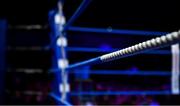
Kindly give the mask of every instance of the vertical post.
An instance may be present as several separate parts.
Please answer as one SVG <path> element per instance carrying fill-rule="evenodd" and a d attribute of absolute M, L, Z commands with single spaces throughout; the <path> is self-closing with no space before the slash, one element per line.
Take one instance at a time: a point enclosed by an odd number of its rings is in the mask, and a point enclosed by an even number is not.
<path fill-rule="evenodd" d="M 67 94 L 69 91 L 68 76 L 67 71 L 65 69 L 68 65 L 68 60 L 66 55 L 67 53 L 66 49 L 67 45 L 67 42 L 66 33 L 64 32 L 63 31 L 65 23 L 66 22 L 65 19 L 62 9 L 63 9 L 63 2 L 60 0 L 58 3 L 58 10 L 56 13 L 55 11 L 50 13 L 50 17 L 51 21 L 50 21 L 53 32 L 51 36 L 52 41 L 51 44 L 54 44 L 53 47 L 54 52 L 53 63 L 54 64 L 53 67 L 55 69 L 60 70 L 61 73 L 55 73 L 55 78 L 53 87 L 54 89 L 54 93 L 58 94 L 56 95 L 61 95 L 61 100 L 62 102 L 66 102 L 67 100 Z M 53 43 L 55 37 L 56 38 L 58 37 L 57 41 L 54 42 L 56 43 Z"/>
<path fill-rule="evenodd" d="M 5 46 L 6 42 L 5 44 L 6 36 L 7 23 L 6 20 L 0 20 L 0 105 L 3 104 L 3 94 L 5 90 L 4 85 L 4 83 L 5 79 L 4 81 L 5 76 L 4 78 L 5 74 Z"/>
<path fill-rule="evenodd" d="M 180 94 L 179 82 L 180 78 L 179 80 L 180 72 L 180 53 L 179 44 L 175 44 L 171 46 L 172 56 L 172 71 L 171 80 L 171 84 L 172 94 Z"/>

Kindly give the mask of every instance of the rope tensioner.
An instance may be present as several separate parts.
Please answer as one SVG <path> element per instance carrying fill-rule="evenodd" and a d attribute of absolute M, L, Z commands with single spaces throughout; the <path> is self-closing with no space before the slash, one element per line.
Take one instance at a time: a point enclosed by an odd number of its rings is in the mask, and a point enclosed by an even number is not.
<path fill-rule="evenodd" d="M 99 57 L 95 58 L 85 61 L 70 65 L 69 65 L 68 69 L 69 69 L 85 65 L 98 63 L 107 62 L 115 60 L 126 57 L 137 54 L 143 52 L 150 50 L 155 49 L 162 47 L 168 46 L 179 42 L 180 40 L 180 31 L 176 31 L 178 32 L 173 32 L 169 34 L 159 37 L 154 38 L 150 40 L 140 43 L 124 49 L 120 50 L 107 54 L 103 55 Z"/>

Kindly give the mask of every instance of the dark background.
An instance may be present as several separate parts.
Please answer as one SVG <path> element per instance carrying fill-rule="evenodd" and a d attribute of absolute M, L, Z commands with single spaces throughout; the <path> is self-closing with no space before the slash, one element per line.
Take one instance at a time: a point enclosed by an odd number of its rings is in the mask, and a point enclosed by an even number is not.
<path fill-rule="evenodd" d="M 53 75 L 48 75 L 48 69 L 50 69 L 52 64 L 51 59 L 53 54 L 53 50 L 44 50 L 44 48 L 50 44 L 50 38 L 49 36 L 50 30 L 48 22 L 48 12 L 56 7 L 57 0 L 0 0 L 0 19 L 6 19 L 8 24 L 7 37 L 6 42 L 7 47 L 6 54 L 6 79 L 5 88 L 6 88 L 4 104 L 55 104 L 55 100 L 47 95 L 51 90 L 51 83 L 53 79 Z M 178 0 L 93 0 L 89 6 L 84 12 L 75 22 L 73 26 L 87 27 L 106 28 L 123 29 L 138 30 L 157 31 L 170 32 L 178 30 L 180 28 L 179 21 L 180 18 L 179 13 L 179 7 Z M 139 90 L 166 89 L 170 88 L 170 77 L 158 77 L 152 76 L 148 77 L 136 76 L 118 76 L 107 75 L 109 76 L 92 75 L 87 79 L 78 79 L 72 73 L 70 76 L 70 81 L 72 85 L 72 91 L 76 91 L 79 87 L 77 86 L 80 82 L 84 84 L 83 89 L 91 88 L 85 86 L 86 84 L 91 86 L 93 90 L 98 90 L 97 85 L 102 86 L 105 90 L 110 87 L 113 89 L 120 90 L 125 89 L 125 91 L 135 89 Z M 111 48 L 123 48 L 143 41 L 151 38 L 154 36 L 137 36 L 125 35 L 121 36 L 114 34 L 83 33 L 70 31 L 67 35 L 68 39 L 68 47 L 84 47 L 104 49 Z M 147 54 L 144 54 L 130 57 L 124 59 L 115 61 L 107 64 L 97 65 L 90 67 L 90 69 L 97 70 L 108 69 L 116 71 L 117 70 L 133 70 L 131 69 L 153 71 L 157 70 L 164 71 L 171 71 L 171 55 Z M 116 104 L 115 100 L 125 98 L 126 101 L 118 104 L 140 104 L 143 102 L 154 101 L 160 104 L 179 104 L 179 96 L 166 95 L 154 96 L 120 96 L 119 98 L 116 96 L 106 96 L 95 97 L 89 96 L 88 95 L 87 100 L 82 101 L 82 97 L 78 96 L 80 98 L 71 97 L 71 102 L 75 104 L 85 103 L 83 101 L 90 101 L 96 104 Z M 84 60 L 104 54 L 104 52 L 92 53 L 94 52 L 68 52 L 68 56 L 70 63 Z M 72 15 L 81 2 L 83 0 L 65 0 L 64 11 L 67 21 Z M 20 29 L 14 28 L 19 25 L 40 25 L 44 28 L 37 30 L 36 29 L 30 30 Z M 29 95 L 23 92 L 28 90 L 33 91 L 41 91 L 43 95 L 33 94 Z M 30 48 L 39 47 L 43 50 L 17 50 L 18 47 Z M 37 72 L 28 74 L 24 71 L 28 69 L 36 70 L 38 69 L 42 70 L 42 74 Z M 169 47 L 163 49 L 170 51 Z M 21 69 L 22 71 L 17 71 L 17 69 Z"/>

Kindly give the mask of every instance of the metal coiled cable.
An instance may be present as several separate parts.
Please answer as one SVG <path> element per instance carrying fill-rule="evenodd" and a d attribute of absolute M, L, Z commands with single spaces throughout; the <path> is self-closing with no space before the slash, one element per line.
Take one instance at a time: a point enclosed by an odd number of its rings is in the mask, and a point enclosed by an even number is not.
<path fill-rule="evenodd" d="M 169 34 L 159 37 L 154 38 L 150 40 L 143 42 L 127 48 L 114 52 L 104 55 L 100 57 L 101 61 L 106 62 L 118 59 L 128 55 L 132 55 L 142 51 L 149 50 L 154 48 L 158 48 L 164 46 L 168 44 L 172 44 L 178 42 L 180 39 L 180 31 L 176 32 L 173 32 Z"/>

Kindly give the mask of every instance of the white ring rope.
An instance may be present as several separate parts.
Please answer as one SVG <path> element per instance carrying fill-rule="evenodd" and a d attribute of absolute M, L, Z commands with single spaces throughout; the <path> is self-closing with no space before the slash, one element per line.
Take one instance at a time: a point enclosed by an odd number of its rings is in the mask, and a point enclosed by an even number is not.
<path fill-rule="evenodd" d="M 180 31 L 176 32 L 173 32 L 164 36 L 154 38 L 150 40 L 143 42 L 127 48 L 114 52 L 104 55 L 100 57 L 101 61 L 106 62 L 118 59 L 124 56 L 134 54 L 138 52 L 143 51 L 148 49 L 157 48 L 162 46 L 166 46 L 164 45 L 172 43 L 176 41 L 177 43 L 177 39 L 179 42 L 180 36 Z"/>

